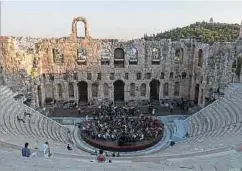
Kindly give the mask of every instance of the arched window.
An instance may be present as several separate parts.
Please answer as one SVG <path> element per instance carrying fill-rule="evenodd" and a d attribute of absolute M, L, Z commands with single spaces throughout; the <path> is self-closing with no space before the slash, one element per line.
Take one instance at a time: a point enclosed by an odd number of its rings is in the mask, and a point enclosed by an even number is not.
<path fill-rule="evenodd" d="M 160 78 L 160 79 L 164 79 L 164 73 L 162 71 Z"/>
<path fill-rule="evenodd" d="M 159 60 L 160 58 L 160 49 L 158 48 L 153 48 L 152 51 L 152 59 L 155 60 Z"/>
<path fill-rule="evenodd" d="M 92 86 L 92 97 L 98 97 L 98 85 L 95 83 L 93 83 Z"/>
<path fill-rule="evenodd" d="M 59 84 L 57 85 L 59 98 L 62 98 L 62 93 L 63 93 L 61 84 Z"/>
<path fill-rule="evenodd" d="M 114 51 L 114 66 L 117 67 L 123 68 L 124 66 L 124 50 L 120 48 L 116 48 Z"/>
<path fill-rule="evenodd" d="M 103 49 L 102 47 L 101 54 L 101 65 L 109 65 L 110 57 L 110 50 L 108 48 L 104 47 Z"/>
<path fill-rule="evenodd" d="M 182 79 L 185 79 L 186 77 L 186 72 L 182 72 Z"/>
<path fill-rule="evenodd" d="M 153 48 L 152 51 L 152 65 L 160 65 L 161 56 L 161 52 L 159 48 Z"/>
<path fill-rule="evenodd" d="M 203 53 L 202 49 L 199 49 L 198 54 L 198 66 L 201 67 L 202 67 L 203 61 Z"/>
<path fill-rule="evenodd" d="M 163 92 L 163 96 L 168 96 L 169 94 L 169 84 L 167 83 L 164 84 Z"/>
<path fill-rule="evenodd" d="M 179 96 L 179 91 L 180 87 L 179 82 L 175 82 L 174 92 L 174 96 Z"/>
<path fill-rule="evenodd" d="M 141 83 L 140 92 L 141 97 L 142 96 L 146 96 L 146 84 L 144 82 L 142 85 Z"/>
<path fill-rule="evenodd" d="M 52 48 L 53 60 L 54 62 L 59 63 L 63 63 L 64 61 L 63 62 L 64 57 L 63 59 L 63 54 L 60 49 L 56 48 L 54 48 L 53 50 Z"/>
<path fill-rule="evenodd" d="M 54 86 L 51 85 L 53 84 L 45 84 L 44 86 L 45 94 L 44 94 L 46 98 L 53 98 L 53 93 L 54 95 L 53 89 L 54 91 Z"/>
<path fill-rule="evenodd" d="M 125 55 L 127 55 L 125 56 L 129 58 L 129 64 L 132 65 L 136 65 L 138 60 L 138 52 L 136 48 L 134 47 L 133 47 L 129 49 Z"/>
<path fill-rule="evenodd" d="M 130 96 L 135 96 L 135 83 L 131 83 L 130 86 Z"/>
<path fill-rule="evenodd" d="M 183 63 L 181 62 L 183 62 L 184 52 L 183 48 L 180 48 L 176 50 L 175 53 L 175 61 Z"/>
<path fill-rule="evenodd" d="M 104 83 L 103 88 L 103 92 L 105 97 L 109 96 L 109 87 L 107 83 Z"/>
<path fill-rule="evenodd" d="M 69 88 L 68 86 L 69 90 L 69 97 L 72 98 L 74 97 L 74 87 L 72 83 L 69 83 Z"/>
<path fill-rule="evenodd" d="M 237 65 L 237 64 L 236 60 L 235 60 L 232 65 L 232 68 L 235 69 L 236 69 Z"/>
<path fill-rule="evenodd" d="M 173 72 L 171 72 L 170 75 L 170 79 L 173 79 Z"/>
<path fill-rule="evenodd" d="M 117 59 L 124 59 L 124 50 L 121 48 L 116 48 L 114 51 L 114 58 Z"/>

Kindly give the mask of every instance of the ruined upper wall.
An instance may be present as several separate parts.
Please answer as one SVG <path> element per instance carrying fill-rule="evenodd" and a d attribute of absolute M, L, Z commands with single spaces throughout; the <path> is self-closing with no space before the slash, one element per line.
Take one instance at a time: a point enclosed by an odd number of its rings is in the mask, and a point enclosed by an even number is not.
<path fill-rule="evenodd" d="M 13 73 L 23 69 L 24 70 L 31 75 L 32 73 L 39 75 L 45 73 L 59 73 L 76 72 L 85 70 L 96 71 L 100 71 L 104 68 L 114 68 L 115 56 L 115 49 L 122 49 L 124 54 L 124 62 L 125 68 L 130 68 L 140 70 L 149 70 L 162 68 L 164 72 L 174 70 L 177 72 L 187 69 L 193 72 L 198 61 L 198 53 L 201 48 L 203 52 L 204 59 L 211 58 L 211 59 L 215 56 L 221 56 L 218 58 L 223 58 L 223 56 L 229 56 L 231 60 L 233 55 L 232 50 L 235 44 L 231 43 L 216 43 L 212 46 L 198 42 L 192 39 L 182 39 L 179 41 L 172 42 L 171 40 L 149 41 L 142 39 L 124 41 L 113 39 L 92 39 L 90 32 L 90 27 L 87 21 L 84 17 L 78 17 L 73 19 L 71 26 L 71 34 L 69 37 L 53 38 L 49 38 L 13 37 L 0 37 L 2 57 L 2 64 L 8 72 Z M 77 22 L 83 22 L 85 30 L 85 38 L 77 38 Z M 102 64 L 102 62 L 109 62 L 108 66 Z M 159 65 L 153 65 L 153 62 L 159 62 Z M 242 46 L 236 45 L 239 50 Z M 132 65 L 132 62 L 136 63 L 136 65 Z M 205 59 L 204 64 L 208 63 Z"/>

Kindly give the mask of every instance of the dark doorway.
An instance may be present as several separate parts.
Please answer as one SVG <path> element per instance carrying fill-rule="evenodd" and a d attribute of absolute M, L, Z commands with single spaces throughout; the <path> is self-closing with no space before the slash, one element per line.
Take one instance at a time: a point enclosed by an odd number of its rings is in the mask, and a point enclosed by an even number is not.
<path fill-rule="evenodd" d="M 196 84 L 195 89 L 194 102 L 195 106 L 196 105 L 198 104 L 199 92 L 199 84 Z"/>
<path fill-rule="evenodd" d="M 37 92 L 38 90 L 38 95 L 39 107 L 42 107 L 42 99 L 41 86 L 39 84 L 38 88 Z"/>
<path fill-rule="evenodd" d="M 153 101 L 159 101 L 159 94 L 160 82 L 157 80 L 152 80 L 149 85 L 150 85 L 150 99 L 151 103 Z"/>
<path fill-rule="evenodd" d="M 87 102 L 88 100 L 88 86 L 87 82 L 83 81 L 82 81 L 77 84 L 78 88 L 79 99 L 79 103 L 82 102 Z"/>
<path fill-rule="evenodd" d="M 118 80 L 113 83 L 114 87 L 114 101 L 124 101 L 124 85 L 125 85 L 123 81 L 119 80 Z"/>

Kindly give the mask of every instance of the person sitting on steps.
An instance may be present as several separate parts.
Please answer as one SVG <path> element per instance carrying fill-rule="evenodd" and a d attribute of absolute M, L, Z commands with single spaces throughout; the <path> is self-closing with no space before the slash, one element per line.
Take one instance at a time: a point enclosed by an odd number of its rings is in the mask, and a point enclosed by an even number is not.
<path fill-rule="evenodd" d="M 72 150 L 72 149 L 68 143 L 67 148 L 69 151 Z"/>
<path fill-rule="evenodd" d="M 105 156 L 103 154 L 103 150 L 101 150 L 100 149 L 99 154 L 97 158 L 97 161 L 100 162 L 105 162 L 106 160 Z"/>
<path fill-rule="evenodd" d="M 20 118 L 21 117 L 17 116 L 17 119 L 20 123 L 20 121 L 24 123 L 25 123 L 24 119 Z"/>
<path fill-rule="evenodd" d="M 31 117 L 31 114 L 25 111 L 24 113 L 24 117 L 28 116 Z"/>
<path fill-rule="evenodd" d="M 25 146 L 22 150 L 22 156 L 25 157 L 35 157 L 36 155 L 36 153 L 32 153 L 31 155 L 30 149 L 28 147 L 29 143 L 25 143 Z"/>

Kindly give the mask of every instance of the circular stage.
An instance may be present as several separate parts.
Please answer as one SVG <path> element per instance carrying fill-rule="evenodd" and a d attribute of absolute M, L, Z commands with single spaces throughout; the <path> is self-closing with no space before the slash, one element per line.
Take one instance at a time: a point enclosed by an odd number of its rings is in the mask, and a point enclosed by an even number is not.
<path fill-rule="evenodd" d="M 158 137 L 148 140 L 141 141 L 135 142 L 129 142 L 122 144 L 124 145 L 119 145 L 118 140 L 114 141 L 109 141 L 99 140 L 93 139 L 87 136 L 88 135 L 82 132 L 81 135 L 82 139 L 87 143 L 92 146 L 96 148 L 105 150 L 109 151 L 118 152 L 129 152 L 143 150 L 150 147 L 155 145 L 156 144 L 162 139 L 163 135 L 163 134 L 158 135 Z"/>
<path fill-rule="evenodd" d="M 102 127 L 107 127 L 109 126 L 104 124 L 99 120 L 92 120 L 83 122 L 81 127 L 80 135 L 83 140 L 88 144 L 96 148 L 116 152 L 127 152 L 143 150 L 152 146 L 156 144 L 162 139 L 164 131 L 164 126 L 162 122 L 150 116 L 151 117 L 142 118 L 138 117 L 134 118 L 125 118 L 132 123 L 135 121 L 135 123 L 143 123 L 143 126 L 137 125 L 134 127 L 129 126 L 133 129 L 132 130 L 127 128 L 127 126 L 122 125 L 121 128 L 125 128 L 116 132 L 112 130 L 116 130 L 115 126 L 110 132 L 110 127 L 107 129 L 102 129 L 105 131 L 98 132 L 101 128 L 96 125 L 106 125 Z M 109 138 L 106 138 L 108 133 L 112 135 L 115 133 L 116 137 L 112 139 L 110 135 Z M 114 124 L 120 121 L 114 119 L 112 120 Z"/>

